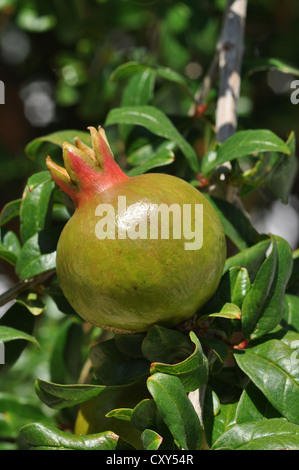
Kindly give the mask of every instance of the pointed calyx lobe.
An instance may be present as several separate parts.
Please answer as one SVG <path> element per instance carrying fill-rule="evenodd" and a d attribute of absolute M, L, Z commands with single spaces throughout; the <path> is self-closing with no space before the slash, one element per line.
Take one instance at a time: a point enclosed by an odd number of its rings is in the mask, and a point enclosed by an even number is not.
<path fill-rule="evenodd" d="M 99 193 L 120 182 L 128 178 L 119 167 L 114 160 L 113 155 L 106 137 L 105 131 L 100 126 L 97 131 L 94 127 L 88 127 L 91 135 L 92 148 L 88 147 L 79 139 L 75 137 L 75 145 L 65 142 L 63 145 L 63 157 L 65 168 L 60 166 L 47 157 L 46 163 L 52 177 L 62 190 L 71 197 L 76 208 L 85 201 L 91 198 L 94 194 Z"/>

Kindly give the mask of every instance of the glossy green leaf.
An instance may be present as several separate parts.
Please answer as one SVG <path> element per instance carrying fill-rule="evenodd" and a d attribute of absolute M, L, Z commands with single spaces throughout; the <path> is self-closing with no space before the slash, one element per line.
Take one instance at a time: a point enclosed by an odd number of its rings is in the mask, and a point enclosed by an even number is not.
<path fill-rule="evenodd" d="M 44 172 L 35 173 L 28 179 L 21 205 L 20 212 L 20 231 L 22 242 L 24 243 L 31 237 L 38 232 L 46 228 L 49 224 L 51 208 L 50 205 L 55 184 L 48 171 L 42 171 Z"/>
<path fill-rule="evenodd" d="M 96 434 L 84 435 L 77 436 L 68 432 L 64 432 L 53 426 L 47 426 L 37 423 L 33 423 L 24 426 L 20 431 L 22 436 L 25 440 L 33 449 L 40 450 L 114 450 L 117 448 L 119 436 L 110 431 L 108 431 Z"/>
<path fill-rule="evenodd" d="M 112 410 L 106 414 L 106 417 L 113 417 L 123 421 L 130 421 L 133 411 L 133 409 L 129 408 L 119 408 Z"/>
<path fill-rule="evenodd" d="M 299 297 L 291 294 L 286 294 L 284 300 L 284 310 L 283 317 L 281 323 L 283 327 L 289 329 L 293 329 L 298 332 L 299 332 Z"/>
<path fill-rule="evenodd" d="M 241 315 L 241 311 L 239 307 L 237 305 L 230 303 L 226 303 L 223 307 L 220 312 L 214 313 L 201 317 L 200 318 L 201 320 L 206 317 L 211 318 L 215 317 L 231 319 L 231 320 L 236 319 L 240 319 Z"/>
<path fill-rule="evenodd" d="M 19 330 L 6 326 L 1 326 L 0 324 L 0 342 L 6 343 L 11 341 L 20 340 L 25 340 L 30 342 L 34 344 L 39 348 L 39 344 L 37 340 L 32 336 L 23 331 Z"/>
<path fill-rule="evenodd" d="M 150 372 L 152 375 L 159 372 L 167 374 L 173 375 L 179 378 L 187 392 L 194 391 L 206 383 L 208 379 L 208 360 L 204 354 L 199 340 L 193 332 L 190 332 L 190 338 L 195 346 L 194 352 L 187 358 L 181 362 L 173 364 L 167 364 L 159 362 L 155 362 L 151 364 Z"/>
<path fill-rule="evenodd" d="M 237 424 L 232 427 L 220 437 L 217 440 L 212 447 L 212 450 L 299 450 L 299 426 L 295 424 L 290 423 L 283 419 L 270 419 L 251 423 Z"/>
<path fill-rule="evenodd" d="M 78 317 L 68 316 L 59 324 L 59 328 L 55 337 L 52 342 L 52 349 L 49 361 L 49 369 L 51 381 L 53 382 L 65 384 L 74 383 L 78 380 L 84 363 L 86 359 L 83 354 L 83 342 L 84 342 L 81 322 Z"/>
<path fill-rule="evenodd" d="M 251 130 L 239 131 L 230 137 L 223 143 L 219 147 L 216 154 L 209 153 L 207 157 L 202 160 L 202 172 L 206 175 L 213 171 L 216 167 L 221 165 L 226 162 L 241 158 L 251 154 L 262 152 L 280 152 L 289 156 L 290 152 L 288 145 L 271 131 L 266 129 L 262 129 L 260 130 Z"/>
<path fill-rule="evenodd" d="M 237 266 L 246 268 L 248 272 L 251 282 L 254 280 L 257 273 L 266 256 L 266 253 L 271 243 L 271 237 L 265 239 L 235 255 L 231 257 L 227 258 L 223 272 L 224 274 L 231 268 Z"/>
<path fill-rule="evenodd" d="M 150 328 L 142 343 L 142 352 L 144 356 L 150 362 L 162 362 L 170 364 L 179 362 L 186 359 L 194 351 L 194 347 L 186 335 L 176 330 L 163 327 L 158 325 Z"/>
<path fill-rule="evenodd" d="M 25 151 L 29 158 L 35 158 L 40 150 L 43 144 L 47 142 L 59 146 L 61 148 L 64 142 L 68 142 L 74 144 L 74 138 L 77 137 L 81 140 L 87 145 L 90 145 L 91 142 L 90 137 L 90 133 L 78 130 L 69 129 L 71 130 L 67 130 L 59 131 L 43 136 L 37 138 L 32 141 L 26 146 Z"/>
<path fill-rule="evenodd" d="M 294 423 L 299 424 L 299 373 L 297 353 L 299 341 L 299 336 L 297 335 L 298 340 L 295 340 L 288 344 L 282 340 L 272 339 L 250 348 L 241 353 L 235 353 L 234 356 L 238 365 L 243 371 L 262 392 L 275 409 L 279 411 L 285 418 Z"/>
<path fill-rule="evenodd" d="M 202 431 L 200 422 L 195 410 L 188 398 L 181 382 L 177 377 L 161 373 L 156 373 L 147 380 L 147 386 L 164 420 L 172 434 L 175 440 L 183 449 L 190 450 L 199 450 L 201 443 Z"/>
<path fill-rule="evenodd" d="M 2 226 L 6 224 L 11 220 L 18 216 L 19 216 L 19 214 L 22 200 L 21 198 L 9 202 L 5 204 L 1 211 L 0 216 L 0 226 Z"/>
<path fill-rule="evenodd" d="M 191 168 L 197 173 L 199 170 L 199 165 L 196 153 L 193 148 L 174 126 L 165 114 L 157 108 L 150 106 L 136 106 L 130 107 L 126 106 L 126 107 L 112 109 L 108 114 L 106 121 L 106 125 L 118 124 L 122 123 L 124 124 L 142 126 L 146 128 L 154 134 L 174 142 L 177 144 L 187 159 Z"/>
<path fill-rule="evenodd" d="M 236 415 L 237 403 L 229 403 L 220 405 L 218 397 L 215 397 L 215 392 L 210 388 L 208 388 L 206 393 L 204 407 L 203 412 L 203 416 L 205 432 L 205 437 L 210 448 L 213 443 L 235 424 L 236 420 Z"/>
<path fill-rule="evenodd" d="M 159 434 L 154 431 L 149 429 L 145 429 L 141 436 L 142 442 L 145 450 L 152 450 L 150 451 L 158 450 L 161 444 L 163 439 Z"/>
<path fill-rule="evenodd" d="M 121 385 L 135 380 L 147 374 L 149 370 L 149 362 L 144 358 L 133 358 L 130 356 L 125 354 L 119 350 L 114 339 L 110 339 L 92 347 L 90 351 L 90 356 L 94 373 L 100 383 L 104 385 Z"/>
<path fill-rule="evenodd" d="M 246 268 L 242 267 L 243 268 L 233 268 L 230 270 L 231 278 L 233 278 L 231 285 L 232 285 L 231 290 L 231 299 L 232 303 L 236 305 L 240 308 L 242 307 L 245 298 L 251 286 L 251 283 L 248 272 Z"/>
<path fill-rule="evenodd" d="M 237 247 L 241 251 L 253 245 L 258 241 L 259 235 L 258 233 L 244 213 L 234 205 L 223 199 L 206 195 L 205 195 L 216 211 L 221 221 L 225 233 Z"/>
<path fill-rule="evenodd" d="M 164 149 L 159 151 L 151 156 L 146 162 L 127 171 L 127 174 L 132 177 L 132 176 L 136 176 L 140 174 L 143 174 L 153 169 L 171 164 L 174 160 L 175 156 L 172 150 L 168 149 Z"/>
<path fill-rule="evenodd" d="M 259 337 L 268 332 L 279 324 L 282 318 L 284 310 L 284 297 L 287 284 L 292 271 L 292 251 L 288 243 L 284 240 L 278 237 L 272 237 L 273 241 L 271 252 L 258 271 L 256 278 L 247 295 L 243 303 L 242 310 L 242 327 L 246 337 L 255 338 Z"/>
<path fill-rule="evenodd" d="M 100 394 L 107 387 L 99 385 L 79 384 L 57 384 L 38 378 L 35 384 L 35 390 L 41 401 L 51 408 L 61 409 L 74 406 L 84 402 Z"/>
<path fill-rule="evenodd" d="M 27 294 L 22 294 L 17 297 L 16 301 L 21 304 L 25 306 L 30 312 L 31 314 L 36 316 L 41 314 L 45 309 L 46 307 L 38 296 L 35 292 L 30 292 Z"/>
<path fill-rule="evenodd" d="M 246 388 L 242 393 L 236 409 L 236 423 L 239 424 L 258 421 L 264 419 L 276 418 L 281 417 L 280 413 L 271 405 L 263 393 L 255 386 L 253 382 L 249 382 Z"/>
<path fill-rule="evenodd" d="M 248 292 L 251 284 L 248 272 L 246 268 L 242 268 L 238 266 L 233 266 L 224 273 L 221 279 L 218 287 L 214 295 L 205 305 L 202 315 L 200 315 L 198 319 L 199 323 L 203 319 L 212 314 L 216 316 L 222 316 L 217 314 L 221 312 L 225 304 L 230 305 L 234 305 L 233 310 L 237 319 L 240 314 L 239 310 L 242 306 L 244 299 Z"/>
<path fill-rule="evenodd" d="M 15 264 L 19 255 L 21 249 L 21 245 L 19 240 L 17 236 L 13 231 L 7 230 L 2 226 L 0 229 L 0 258 L 8 262 L 13 265 Z"/>
<path fill-rule="evenodd" d="M 146 69 L 135 74 L 129 81 L 127 85 L 124 90 L 122 97 L 122 106 L 130 106 L 147 105 L 151 100 L 153 96 L 153 92 L 155 81 L 155 75 L 153 71 L 149 69 Z"/>
<path fill-rule="evenodd" d="M 49 230 L 45 230 L 37 233 L 27 240 L 24 244 L 22 248 L 16 264 L 16 272 L 21 279 L 27 279 L 43 272 L 51 270 L 56 267 L 56 247 L 60 232 L 60 230 L 53 229 Z"/>

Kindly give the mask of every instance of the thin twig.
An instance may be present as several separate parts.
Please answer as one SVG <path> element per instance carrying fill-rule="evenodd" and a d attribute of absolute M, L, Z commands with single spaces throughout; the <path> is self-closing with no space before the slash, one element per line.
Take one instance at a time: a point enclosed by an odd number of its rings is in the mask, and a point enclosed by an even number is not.
<path fill-rule="evenodd" d="M 0 296 L 0 307 L 15 299 L 22 293 L 27 290 L 31 288 L 31 289 L 35 286 L 43 283 L 55 274 L 56 270 L 52 269 L 28 279 L 21 281 L 10 288 L 1 295 Z"/>

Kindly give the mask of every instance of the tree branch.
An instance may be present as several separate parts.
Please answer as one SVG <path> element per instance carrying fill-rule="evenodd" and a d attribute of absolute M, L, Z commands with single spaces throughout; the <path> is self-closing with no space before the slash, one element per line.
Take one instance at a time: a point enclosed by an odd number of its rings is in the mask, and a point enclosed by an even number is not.
<path fill-rule="evenodd" d="M 222 30 L 217 48 L 219 52 L 219 64 L 220 74 L 219 95 L 217 103 L 216 116 L 216 138 L 219 143 L 223 142 L 235 132 L 237 128 L 237 109 L 240 91 L 240 79 L 243 51 L 243 45 L 247 4 L 247 0 L 228 0 L 224 18 Z"/>
<path fill-rule="evenodd" d="M 54 269 L 42 273 L 29 279 L 24 280 L 14 285 L 6 291 L 0 296 L 0 307 L 17 298 L 20 294 L 29 289 L 35 286 L 43 283 L 55 274 L 56 270 Z"/>

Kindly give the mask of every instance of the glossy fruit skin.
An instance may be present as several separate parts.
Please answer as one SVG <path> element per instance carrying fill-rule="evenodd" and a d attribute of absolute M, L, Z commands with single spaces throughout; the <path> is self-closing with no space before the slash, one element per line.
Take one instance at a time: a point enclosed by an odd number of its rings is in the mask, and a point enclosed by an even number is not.
<path fill-rule="evenodd" d="M 166 174 L 144 174 L 124 181 L 100 193 L 87 203 L 81 205 L 63 229 L 57 249 L 57 272 L 59 282 L 65 295 L 75 310 L 87 321 L 97 326 L 126 333 L 147 331 L 153 323 L 172 328 L 190 317 L 214 294 L 220 280 L 226 254 L 225 238 L 221 224 L 215 211 L 207 200 L 199 191 L 183 180 Z M 98 220 L 95 214 L 97 204 L 106 203 L 116 208 L 119 195 L 126 195 L 127 207 L 137 203 L 136 208 L 127 224 L 131 221 L 136 223 L 136 212 L 150 209 L 153 204 L 191 204 L 203 204 L 203 246 L 198 250 L 185 250 L 185 239 L 114 239 L 99 240 L 95 235 L 95 226 Z M 122 223 L 121 218 L 116 220 L 118 225 Z"/>
<path fill-rule="evenodd" d="M 190 318 L 212 297 L 220 281 L 226 257 L 226 240 L 218 215 L 208 200 L 196 189 L 184 180 L 171 175 L 154 173 L 128 177 L 115 162 L 104 130 L 100 128 L 90 128 L 92 148 L 75 138 L 76 147 L 66 142 L 63 146 L 64 169 L 47 157 L 47 166 L 53 178 L 63 191 L 72 198 L 76 210 L 63 229 L 57 247 L 57 276 L 64 294 L 75 311 L 89 323 L 102 328 L 124 333 L 145 332 L 154 324 L 172 328 Z M 175 206 L 182 214 L 179 220 L 168 214 L 168 237 L 163 237 L 160 222 L 156 223 L 157 237 L 151 235 L 152 226 L 151 213 L 164 204 L 169 210 Z M 98 222 L 103 223 L 103 218 L 98 217 L 98 207 L 104 207 L 112 208 L 115 217 L 109 227 L 110 232 L 114 230 L 114 238 L 106 234 L 99 237 L 97 232 Z M 192 232 L 199 227 L 203 237 L 198 249 L 186 249 L 186 244 L 191 242 L 190 233 L 186 234 L 184 227 L 185 223 L 184 210 L 188 206 L 191 210 L 188 222 Z M 132 236 L 144 221 L 145 237 Z M 119 198 L 125 198 L 126 211 L 119 210 Z M 198 221 L 195 208 L 203 207 L 202 219 Z M 125 227 L 127 236 L 121 236 Z M 178 237 L 177 230 L 180 225 L 181 232 Z"/>

